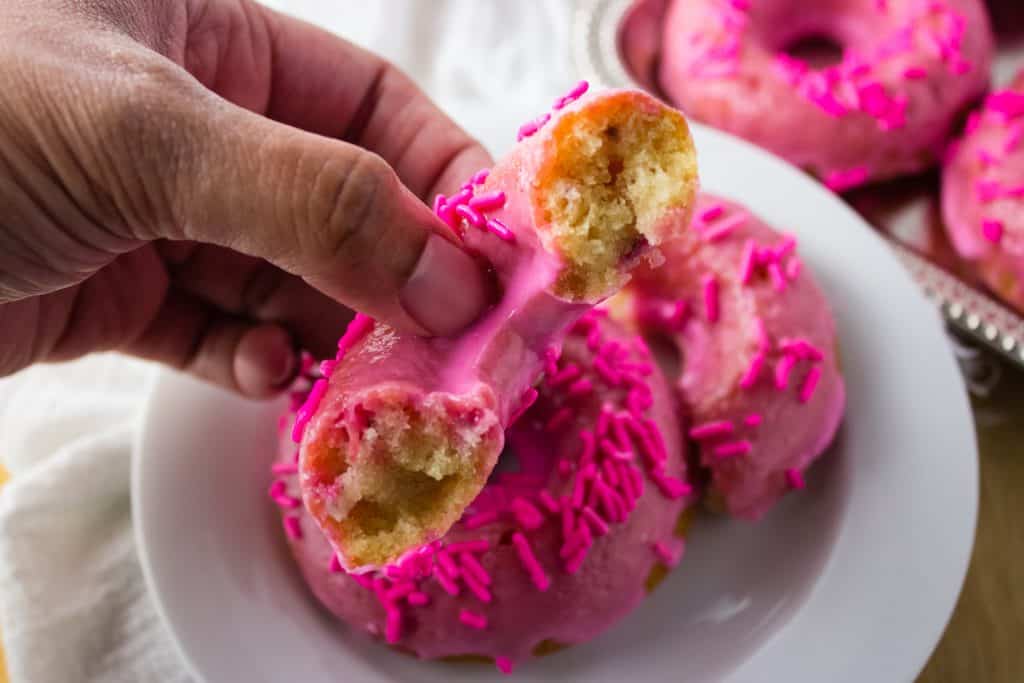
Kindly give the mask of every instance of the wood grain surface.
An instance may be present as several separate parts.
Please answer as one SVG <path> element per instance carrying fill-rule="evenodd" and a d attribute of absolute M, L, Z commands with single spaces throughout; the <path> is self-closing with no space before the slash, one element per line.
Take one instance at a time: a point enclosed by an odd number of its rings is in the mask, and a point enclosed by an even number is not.
<path fill-rule="evenodd" d="M 945 635 L 919 679 L 919 683 L 1024 683 L 1024 374 L 1009 369 L 992 397 L 972 400 L 978 433 L 980 456 L 980 507 L 975 548 L 961 597 Z"/>
<path fill-rule="evenodd" d="M 995 393 L 988 398 L 972 400 L 978 431 L 980 455 L 980 510 L 975 549 L 962 594 L 948 629 L 917 683 L 1024 683 L 1024 374 L 1009 369 Z M 0 646 L 0 683 L 9 683 L 3 662 L 3 652 Z M 7 473 L 0 466 L 0 488 L 7 479 Z"/>

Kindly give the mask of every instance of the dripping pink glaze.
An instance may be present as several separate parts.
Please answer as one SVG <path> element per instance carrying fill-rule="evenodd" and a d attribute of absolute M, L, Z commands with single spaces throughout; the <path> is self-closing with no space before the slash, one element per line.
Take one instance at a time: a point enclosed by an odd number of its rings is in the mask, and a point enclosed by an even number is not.
<path fill-rule="evenodd" d="M 454 210 L 456 216 L 479 216 L 480 220 L 498 221 L 515 233 L 515 242 L 500 240 L 467 220 L 455 227 L 468 248 L 490 261 L 502 295 L 492 309 L 455 339 L 428 339 L 400 333 L 380 324 L 351 344 L 336 365 L 323 394 L 307 401 L 315 410 L 307 425 L 296 424 L 296 434 L 305 433 L 301 450 L 343 429 L 354 444 L 362 434 L 363 409 L 371 411 L 387 397 L 399 398 L 417 407 L 444 415 L 450 423 L 480 429 L 486 469 L 492 468 L 502 447 L 504 428 L 512 421 L 523 395 L 541 373 L 545 351 L 557 348 L 567 328 L 595 303 L 569 303 L 550 291 L 560 268 L 560 261 L 551 236 L 544 231 L 541 208 L 534 204 L 534 177 L 551 152 L 552 122 L 515 148 L 509 156 L 484 175 L 474 179 L 457 194 L 438 202 L 438 212 Z M 304 502 L 318 520 L 341 517 L 353 503 L 343 482 L 325 482 L 303 456 L 300 460 Z M 555 115 L 560 117 L 613 99 L 624 100 L 639 110 L 657 114 L 666 108 L 655 99 L 639 91 L 606 91 L 569 103 Z M 643 241 L 622 264 L 624 272 L 636 266 L 652 249 Z M 324 530 L 336 545 L 348 570 L 342 541 L 328 524 Z M 672 212 L 661 221 L 663 232 L 677 226 Z M 469 208 L 476 198 L 485 198 L 478 211 Z M 440 537 L 446 530 L 439 527 L 432 536 Z"/>
<path fill-rule="evenodd" d="M 880 12 L 874 0 L 764 0 L 739 7 L 727 0 L 670 0 L 662 29 L 659 83 L 672 102 L 698 119 L 746 138 L 810 170 L 840 191 L 874 180 L 915 172 L 935 163 L 956 122 L 960 111 L 985 91 L 995 44 L 983 0 L 889 0 Z M 781 47 L 818 34 L 834 36 L 844 49 L 840 64 L 819 69 L 782 51 Z M 626 46 L 627 55 L 638 51 Z"/>
<path fill-rule="evenodd" d="M 672 532 L 689 498 L 667 496 L 654 480 L 658 478 L 688 488 L 681 426 L 670 386 L 660 371 L 647 365 L 650 356 L 645 344 L 596 310 L 572 326 L 561 357 L 552 361 L 554 375 L 576 366 L 595 389 L 590 394 L 572 397 L 566 384 L 555 386 L 546 378 L 538 386 L 538 398 L 507 434 L 520 471 L 497 471 L 462 519 L 439 541 L 407 554 L 397 564 L 369 574 L 344 574 L 333 549 L 306 510 L 293 516 L 303 537 L 288 540 L 305 579 L 318 599 L 343 621 L 427 659 L 473 653 L 494 658 L 503 671 L 527 659 L 538 642 L 548 639 L 565 644 L 581 643 L 595 637 L 640 604 L 645 593 L 644 581 L 656 563 L 674 565 L 682 555 L 683 544 Z M 603 438 L 628 439 L 628 460 L 611 460 L 594 444 L 598 419 L 604 414 Z M 610 386 L 593 371 L 593 361 L 601 357 L 623 376 L 622 386 Z M 572 421 L 554 434 L 544 430 L 552 415 L 570 402 L 574 406 Z M 638 417 L 628 418 L 627 398 L 632 390 L 650 398 Z M 273 493 L 294 496 L 298 491 L 298 477 L 287 474 Z M 522 524 L 523 501 L 530 506 L 527 516 L 541 515 L 542 525 L 529 530 Z M 278 463 L 291 463 L 293 449 L 286 436 L 281 439 Z M 587 472 L 579 505 L 572 504 L 571 495 L 585 468 Z M 602 508 L 613 505 L 615 519 Z M 618 484 L 606 473 L 615 468 Z M 568 463 L 567 477 L 558 463 Z"/>
<path fill-rule="evenodd" d="M 941 200 L 944 225 L 958 255 L 975 264 L 986 284 L 1019 310 L 1024 311 L 1024 180 L 1024 148 L 1020 137 L 1024 128 L 1024 71 L 1021 71 L 1008 89 L 991 94 L 980 109 L 973 113 L 965 137 L 958 142 L 944 169 Z"/>
<path fill-rule="evenodd" d="M 784 292 L 777 291 L 763 263 L 752 270 L 749 282 L 743 283 L 741 264 L 754 244 L 760 261 L 773 259 L 784 267 L 798 256 L 795 244 L 734 203 L 706 195 L 698 197 L 696 216 L 706 206 L 725 206 L 720 221 L 742 212 L 748 217 L 727 239 L 713 244 L 702 241 L 696 231 L 679 232 L 679 237 L 663 245 L 666 266 L 660 270 L 639 269 L 627 290 L 609 304 L 608 309 L 643 328 L 670 337 L 676 344 L 685 363 L 677 382 L 681 397 L 696 425 L 689 433 L 700 449 L 700 463 L 711 473 L 710 500 L 735 516 L 754 519 L 762 517 L 789 488 L 787 470 L 804 471 L 831 443 L 846 405 L 844 384 L 837 365 L 837 343 L 835 327 L 827 301 L 807 268 L 788 278 Z M 655 327 L 640 312 L 663 300 L 701 300 L 701 279 L 712 274 L 718 283 L 720 317 L 715 324 L 694 315 L 680 331 Z"/>

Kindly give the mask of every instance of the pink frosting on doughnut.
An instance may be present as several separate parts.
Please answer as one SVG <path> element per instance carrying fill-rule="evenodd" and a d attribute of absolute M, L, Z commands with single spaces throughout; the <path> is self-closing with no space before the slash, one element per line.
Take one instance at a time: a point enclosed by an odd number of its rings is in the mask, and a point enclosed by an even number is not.
<path fill-rule="evenodd" d="M 630 271 L 689 214 L 696 183 L 692 144 L 683 117 L 648 95 L 637 91 L 612 91 L 581 98 L 588 88 L 583 82 L 555 103 L 557 111 L 533 121 L 518 132 L 522 142 L 492 170 L 478 174 L 452 197 L 438 197 L 434 209 L 468 247 L 490 263 L 502 295 L 492 309 L 456 339 L 425 339 L 359 320 L 360 329 L 343 343 L 339 357 L 327 365 L 330 377 L 317 383 L 293 431 L 302 442 L 300 464 L 303 501 L 338 551 L 343 568 L 367 570 L 443 535 L 482 487 L 502 448 L 505 428 L 519 415 L 549 355 L 556 355 L 563 334 L 589 307 L 625 283 Z M 670 192 L 659 191 L 657 201 L 644 211 L 637 207 L 634 232 L 611 235 L 597 251 L 617 258 L 595 285 L 579 283 L 580 268 L 568 250 L 571 238 L 556 230 L 544 192 L 562 192 L 570 208 L 587 188 L 565 187 L 572 153 L 582 156 L 574 162 L 585 167 L 601 152 L 587 147 L 597 141 L 624 158 L 607 162 L 629 169 L 629 153 L 645 154 L 643 168 L 652 174 L 663 153 L 675 172 Z M 639 140 L 634 148 L 616 148 L 631 133 Z M 650 144 L 659 135 L 668 137 L 665 145 Z M 608 183 L 625 170 L 608 171 Z M 583 215 L 596 207 L 582 203 Z M 581 142 L 574 135 L 591 135 Z"/>
<path fill-rule="evenodd" d="M 662 373 L 652 365 L 646 344 L 595 310 L 574 325 L 559 359 L 552 358 L 535 403 L 508 432 L 509 452 L 464 516 L 442 539 L 373 574 L 345 574 L 333 548 L 306 510 L 281 509 L 288 527 L 299 532 L 286 536 L 305 578 L 320 602 L 344 621 L 424 659 L 476 654 L 493 659 L 503 672 L 530 656 L 541 643 L 568 645 L 590 640 L 633 609 L 645 596 L 645 583 L 655 565 L 674 567 L 683 555 L 683 540 L 674 533 L 680 514 L 690 499 L 681 429 L 672 392 Z M 281 440 L 271 499 L 298 496 L 299 483 L 292 471 L 294 447 L 286 437 Z M 574 394 L 569 387 L 585 379 L 593 390 Z M 552 430 L 552 417 L 568 409 L 569 418 Z M 611 380 L 594 370 L 599 359 L 611 373 Z M 295 420 L 294 407 L 286 419 Z"/>
<path fill-rule="evenodd" d="M 985 91 L 993 50 L 993 36 L 981 0 L 816 0 L 762 0 L 738 5 L 727 0 L 677 0 L 671 4 L 664 26 L 660 84 L 673 102 L 696 118 L 744 137 L 815 173 L 839 192 L 866 182 L 918 171 L 938 160 L 960 110 Z M 830 37 L 843 48 L 840 63 L 818 69 L 785 52 L 786 47 L 810 35 Z"/>
<path fill-rule="evenodd" d="M 1009 88 L 990 94 L 981 109 L 971 115 L 964 138 L 957 143 L 944 168 L 941 202 L 944 221 L 952 243 L 962 257 L 975 263 L 989 286 L 1018 309 L 1024 310 L 1024 141 L 1024 71 Z"/>
<path fill-rule="evenodd" d="M 664 244 L 665 266 L 659 270 L 639 269 L 632 285 L 608 304 L 615 315 L 639 325 L 645 331 L 669 338 L 677 346 L 683 363 L 677 387 L 694 424 L 688 435 L 699 446 L 700 464 L 710 472 L 709 496 L 711 504 L 737 516 L 754 519 L 763 516 L 788 489 L 804 487 L 802 473 L 832 442 L 844 411 L 845 387 L 838 366 L 835 326 L 827 301 L 808 268 L 791 268 L 799 259 L 795 239 L 778 233 L 737 204 L 703 194 L 698 200 L 693 228 Z M 690 316 L 682 326 L 667 314 L 681 302 L 697 302 L 706 295 L 701 280 L 711 277 L 718 283 L 718 317 Z M 709 240 L 719 224 L 728 221 L 734 226 L 728 238 Z M 701 215 L 714 217 L 702 222 Z"/>

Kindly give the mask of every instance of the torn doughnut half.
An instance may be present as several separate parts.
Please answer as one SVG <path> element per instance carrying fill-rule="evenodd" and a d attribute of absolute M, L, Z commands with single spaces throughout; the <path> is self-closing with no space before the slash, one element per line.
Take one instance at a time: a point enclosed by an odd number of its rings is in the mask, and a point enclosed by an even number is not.
<path fill-rule="evenodd" d="M 420 338 L 359 316 L 340 341 L 338 359 L 324 363 L 324 378 L 313 391 L 296 424 L 295 436 L 300 442 L 300 481 L 304 503 L 337 552 L 344 570 L 356 572 L 378 569 L 444 535 L 483 488 L 504 445 L 505 431 L 536 397 L 535 383 L 557 359 L 564 334 L 577 319 L 628 281 L 630 269 L 642 261 L 659 262 L 657 247 L 671 231 L 687 225 L 697 186 L 696 155 L 684 116 L 639 91 L 611 91 L 582 97 L 585 85 L 555 102 L 555 110 L 520 129 L 521 143 L 489 172 L 481 171 L 451 197 L 438 196 L 434 209 L 470 250 L 491 263 L 502 296 L 483 317 L 455 338 Z"/>

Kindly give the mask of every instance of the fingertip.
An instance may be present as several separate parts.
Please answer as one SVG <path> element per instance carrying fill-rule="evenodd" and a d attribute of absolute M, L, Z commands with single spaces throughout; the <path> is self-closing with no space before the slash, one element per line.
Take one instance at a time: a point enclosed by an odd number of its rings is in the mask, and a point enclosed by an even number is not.
<path fill-rule="evenodd" d="M 283 391 L 295 377 L 298 367 L 297 353 L 288 334 L 280 325 L 268 324 L 259 326 L 245 332 L 238 344 L 233 362 L 236 381 L 240 392 L 251 398 L 269 398 Z"/>
<path fill-rule="evenodd" d="M 489 303 L 490 297 L 487 279 L 481 266 L 472 256 L 448 240 L 438 235 L 432 235 L 428 239 L 414 270 L 400 292 L 400 301 L 405 313 L 429 333 L 436 336 L 452 336 L 463 330 L 478 318 Z"/>

